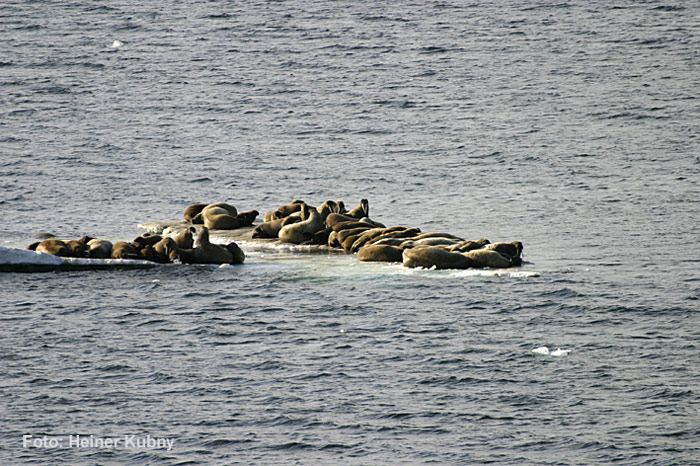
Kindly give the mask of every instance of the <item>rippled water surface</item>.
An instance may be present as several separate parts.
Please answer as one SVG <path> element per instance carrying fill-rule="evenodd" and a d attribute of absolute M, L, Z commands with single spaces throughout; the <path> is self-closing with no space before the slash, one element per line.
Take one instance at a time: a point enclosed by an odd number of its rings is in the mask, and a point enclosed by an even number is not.
<path fill-rule="evenodd" d="M 9 2 L 0 7 L 0 245 L 25 248 L 41 230 L 69 238 L 89 234 L 115 240 L 133 238 L 140 222 L 178 219 L 189 203 L 222 201 L 265 212 L 298 197 L 317 205 L 328 199 L 370 200 L 372 217 L 383 222 L 500 241 L 522 240 L 527 264 L 513 272 L 408 270 L 399 265 L 361 264 L 351 256 L 249 250 L 245 265 L 230 267 L 165 266 L 152 270 L 0 274 L 0 464 L 437 464 L 636 465 L 700 464 L 698 411 L 700 407 L 700 95 L 700 7 L 691 2 L 490 2 L 102 2 Z M 37 448 L 21 443 L 25 434 L 41 437 L 147 435 L 174 439 L 173 449 Z M 546 345 L 549 355 L 532 351 Z"/>

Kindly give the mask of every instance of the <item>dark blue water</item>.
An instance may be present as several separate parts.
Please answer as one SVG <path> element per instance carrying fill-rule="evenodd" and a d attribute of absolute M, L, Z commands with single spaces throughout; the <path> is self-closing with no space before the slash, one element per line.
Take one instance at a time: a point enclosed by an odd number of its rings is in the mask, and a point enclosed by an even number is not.
<path fill-rule="evenodd" d="M 100 271 L 0 275 L 0 464 L 367 464 L 700 465 L 700 248 L 700 6 L 691 2 L 448 2 L 38 2 L 0 4 L 0 245 L 24 248 L 40 230 L 68 238 L 88 234 L 115 240 L 136 237 L 140 222 L 177 219 L 190 203 L 222 201 L 265 212 L 298 197 L 315 204 L 339 198 L 351 206 L 366 196 L 376 220 L 498 241 L 522 240 L 527 263 L 517 274 L 408 270 L 396 265 L 361 264 L 352 257 L 250 251 L 245 265 L 224 269 L 178 266 L 139 271 Z M 23 446 L 24 434 L 66 441 L 71 435 L 117 438 L 132 435 L 174 439 L 173 449 Z M 571 350 L 562 357 L 531 352 L 541 346 Z"/>

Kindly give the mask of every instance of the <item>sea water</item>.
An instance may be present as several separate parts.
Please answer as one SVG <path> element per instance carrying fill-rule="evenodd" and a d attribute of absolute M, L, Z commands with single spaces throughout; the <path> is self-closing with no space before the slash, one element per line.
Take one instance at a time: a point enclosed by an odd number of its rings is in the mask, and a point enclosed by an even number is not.
<path fill-rule="evenodd" d="M 633 1 L 507 2 L 410 1 L 370 2 L 304 0 L 233 2 L 6 2 L 0 6 L 0 245 L 23 248 L 44 230 L 65 239 L 88 235 L 126 241 L 140 233 L 139 222 L 177 220 L 191 203 L 224 201 L 263 213 L 298 198 L 316 205 L 338 198 L 350 206 L 369 198 L 371 217 L 381 222 L 498 241 L 523 241 L 526 264 L 519 269 L 448 271 L 406 269 L 397 264 L 365 264 L 349 256 L 245 248 L 245 265 L 224 267 L 170 265 L 147 270 L 0 274 L 0 463 L 5 464 L 439 464 L 636 465 L 699 464 L 700 352 L 700 143 L 700 7 L 694 2 Z"/>

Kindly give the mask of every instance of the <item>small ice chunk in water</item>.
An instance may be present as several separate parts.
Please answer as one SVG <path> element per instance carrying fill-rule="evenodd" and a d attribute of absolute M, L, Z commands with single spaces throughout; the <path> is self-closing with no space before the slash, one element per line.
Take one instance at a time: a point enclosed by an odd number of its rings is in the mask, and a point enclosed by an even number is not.
<path fill-rule="evenodd" d="M 571 351 L 570 349 L 561 349 L 558 346 L 556 350 L 550 351 L 547 346 L 542 346 L 532 350 L 533 354 L 534 353 L 545 355 L 550 355 L 556 357 L 564 356 L 568 355 Z"/>
<path fill-rule="evenodd" d="M 111 47 L 116 49 L 120 48 L 123 44 L 124 43 L 118 40 L 114 40 Z"/>
<path fill-rule="evenodd" d="M 571 351 L 572 350 L 566 349 L 557 348 L 557 349 L 551 352 L 550 354 L 555 357 L 564 356 L 568 355 Z"/>

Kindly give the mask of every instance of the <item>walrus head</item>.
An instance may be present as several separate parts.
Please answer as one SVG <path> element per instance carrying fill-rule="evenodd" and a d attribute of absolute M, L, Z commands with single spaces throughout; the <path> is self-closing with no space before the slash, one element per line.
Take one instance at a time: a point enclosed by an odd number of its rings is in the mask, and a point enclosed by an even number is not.
<path fill-rule="evenodd" d="M 96 238 L 94 238 L 87 236 L 83 236 L 83 237 L 78 240 L 78 241 L 83 243 L 86 244 L 90 241 Z"/>
<path fill-rule="evenodd" d="M 195 248 L 200 247 L 202 247 L 209 244 L 209 232 L 208 228 L 205 226 L 201 228 L 201 229 L 195 240 L 194 246 Z"/>

